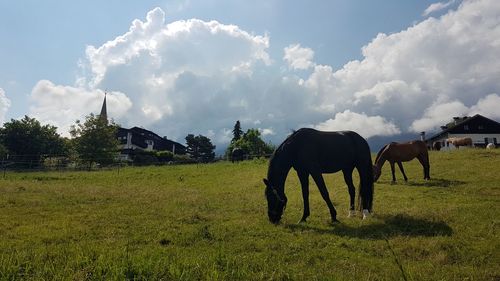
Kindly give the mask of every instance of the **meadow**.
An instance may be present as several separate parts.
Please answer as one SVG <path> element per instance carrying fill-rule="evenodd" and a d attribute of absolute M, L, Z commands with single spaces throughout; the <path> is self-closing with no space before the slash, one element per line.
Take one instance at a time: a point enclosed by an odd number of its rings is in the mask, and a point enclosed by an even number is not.
<path fill-rule="evenodd" d="M 58 172 L 8 173 L 0 181 L 0 280 L 500 280 L 500 151 L 470 149 L 450 152 L 430 152 L 431 181 L 424 181 L 421 165 L 415 160 L 404 165 L 409 180 L 406 184 L 397 170 L 397 184 L 390 184 L 390 165 L 384 165 L 382 176 L 375 185 L 374 215 L 371 219 L 348 218 L 348 193 L 341 174 L 326 175 L 326 182 L 339 215 L 340 224 L 330 225 L 328 210 L 315 185 L 311 183 L 311 216 L 306 224 L 298 224 L 302 211 L 301 190 L 296 174 L 291 170 L 286 185 L 288 205 L 280 225 L 269 224 L 262 180 L 266 176 L 267 160 L 254 160 L 233 164 L 226 162 L 198 165 L 177 165 L 150 167 L 133 167 L 93 172 Z"/>

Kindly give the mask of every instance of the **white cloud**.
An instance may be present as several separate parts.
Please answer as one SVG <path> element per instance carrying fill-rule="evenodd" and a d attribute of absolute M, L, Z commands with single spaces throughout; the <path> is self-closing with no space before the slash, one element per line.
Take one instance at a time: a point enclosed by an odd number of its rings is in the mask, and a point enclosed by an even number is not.
<path fill-rule="evenodd" d="M 6 120 L 5 121 L 5 116 L 7 112 L 10 107 L 11 103 L 10 98 L 9 100 L 5 94 L 5 92 L 1 87 L 0 89 L 0 124 L 3 124 Z"/>
<path fill-rule="evenodd" d="M 425 11 L 424 11 L 422 15 L 424 16 L 428 16 L 429 14 L 443 10 L 447 8 L 452 4 L 456 1 L 455 0 L 451 0 L 447 2 L 440 2 L 434 3 L 427 7 Z"/>
<path fill-rule="evenodd" d="M 259 128 L 259 132 L 263 135 L 261 136 L 275 135 L 275 134 L 272 128 Z"/>
<path fill-rule="evenodd" d="M 499 21 L 500 7 L 495 0 L 464 1 L 456 10 L 451 10 L 439 18 L 429 18 L 397 33 L 378 35 L 362 49 L 362 59 L 349 62 L 339 69 L 314 63 L 314 50 L 296 44 L 285 47 L 283 60 L 274 60 L 267 54 L 272 39 L 267 35 L 256 35 L 237 26 L 195 19 L 166 23 L 163 10 L 156 8 L 148 13 L 145 21 L 134 20 L 128 32 L 99 46 L 87 46 L 85 58 L 81 60 L 82 72 L 74 86 L 55 85 L 48 81 L 41 81 L 33 88 L 31 112 L 63 128 L 91 112 L 98 112 L 102 101 L 102 89 L 112 90 L 116 99 L 115 104 L 108 103 L 109 115 L 125 127 L 142 126 L 182 142 L 187 134 L 211 134 L 218 147 L 231 139 L 230 131 L 235 121 L 240 120 L 245 130 L 253 127 L 268 128 L 265 137 L 279 143 L 292 129 L 314 123 L 317 128 L 359 130 L 364 136 L 389 135 L 432 128 L 460 113 L 480 112 L 491 118 L 498 116 L 491 103 L 497 103 L 500 90 L 500 34 Z M 295 70 L 304 70 L 302 79 L 296 76 Z"/>
<path fill-rule="evenodd" d="M 454 101 L 434 104 L 426 110 L 423 118 L 414 121 L 411 126 L 411 130 L 416 131 L 425 131 L 435 129 L 439 126 L 448 123 L 452 117 L 457 116 L 462 116 L 466 115 L 469 109 L 465 105 L 459 101 Z"/>
<path fill-rule="evenodd" d="M 477 103 L 469 108 L 459 101 L 443 102 L 434 104 L 426 110 L 423 118 L 414 121 L 411 128 L 414 131 L 436 130 L 440 126 L 450 122 L 451 118 L 455 116 L 472 116 L 476 114 L 480 114 L 489 118 L 500 118 L 500 113 L 499 109 L 500 101 L 500 97 L 496 94 L 492 94 L 480 99 Z"/>
<path fill-rule="evenodd" d="M 500 96 L 496 94 L 491 94 L 479 100 L 477 104 L 471 107 L 469 114 L 470 115 L 480 114 L 494 119 L 500 119 Z"/>
<path fill-rule="evenodd" d="M 350 130 L 358 133 L 365 138 L 369 138 L 376 135 L 383 136 L 387 136 L 399 134 L 401 133 L 395 124 L 386 120 L 380 116 L 370 116 L 353 112 L 347 110 L 341 113 L 337 113 L 333 119 L 329 119 L 326 121 L 316 125 L 314 128 L 325 131 L 337 131 Z"/>
<path fill-rule="evenodd" d="M 414 131 L 427 126 L 419 126 L 420 121 L 414 124 L 415 120 L 434 118 L 432 111 L 436 105 L 441 103 L 443 96 L 448 101 L 456 101 L 462 103 L 465 108 L 469 108 L 490 93 L 500 91 L 500 59 L 497 55 L 500 51 L 500 32 L 499 23 L 500 5 L 491 0 L 464 1 L 456 11 L 450 11 L 439 19 L 429 18 L 403 31 L 388 35 L 381 33 L 362 49 L 363 59 L 349 62 L 336 72 L 330 66 L 315 65 L 313 74 L 302 83 L 318 98 L 320 105 L 329 105 L 338 112 L 348 109 L 357 112 L 364 112 L 368 115 L 379 115 L 395 122 L 402 131 Z"/>
<path fill-rule="evenodd" d="M 49 81 L 45 80 L 41 80 L 35 86 L 32 91 L 31 100 L 33 104 L 30 109 L 30 115 L 38 119 L 41 123 L 53 125 L 57 127 L 59 132 L 65 136 L 69 136 L 69 127 L 74 124 L 77 119 L 82 120 L 91 113 L 99 114 L 101 109 L 104 98 L 104 91 L 98 89 L 94 90 L 90 90 L 66 86 L 56 85 Z M 117 92 L 108 92 L 107 99 L 107 104 L 108 116 L 118 120 L 122 118 L 132 105 L 129 99 L 123 93 Z"/>
<path fill-rule="evenodd" d="M 314 55 L 314 51 L 309 48 L 304 48 L 299 45 L 301 44 L 293 44 L 283 49 L 285 54 L 283 58 L 288 64 L 292 69 L 301 69 L 303 70 L 308 69 L 314 65 L 313 59 Z"/>

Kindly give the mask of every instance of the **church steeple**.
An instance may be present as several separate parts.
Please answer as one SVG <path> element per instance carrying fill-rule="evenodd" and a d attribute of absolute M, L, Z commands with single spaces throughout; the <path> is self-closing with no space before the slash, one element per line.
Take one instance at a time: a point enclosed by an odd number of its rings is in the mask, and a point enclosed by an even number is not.
<path fill-rule="evenodd" d="M 105 91 L 105 95 L 103 103 L 99 117 L 100 119 L 106 121 L 104 122 L 108 123 L 107 113 L 106 98 L 107 94 Z"/>

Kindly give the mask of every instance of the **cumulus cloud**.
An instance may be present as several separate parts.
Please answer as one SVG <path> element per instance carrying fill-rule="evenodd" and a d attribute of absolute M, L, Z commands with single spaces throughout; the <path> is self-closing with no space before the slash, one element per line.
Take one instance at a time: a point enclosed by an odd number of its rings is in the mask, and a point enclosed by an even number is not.
<path fill-rule="evenodd" d="M 422 15 L 424 16 L 428 16 L 429 14 L 437 12 L 443 10 L 447 8 L 455 2 L 455 0 L 450 0 L 452 1 L 444 2 L 440 2 L 434 3 L 428 6 Z"/>
<path fill-rule="evenodd" d="M 332 105 L 339 112 L 348 109 L 357 112 L 364 112 L 368 115 L 379 115 L 394 121 L 402 131 L 416 132 L 425 126 L 419 126 L 413 121 L 424 119 L 436 125 L 438 118 L 434 118 L 434 110 L 443 100 L 443 96 L 448 101 L 456 101 L 463 104 L 465 108 L 469 108 L 492 91 L 496 92 L 500 87 L 500 60 L 496 54 L 500 52 L 500 33 L 498 18 L 500 7 L 495 1 L 485 0 L 481 1 L 464 1 L 456 11 L 450 11 L 439 19 L 429 18 L 403 31 L 389 35 L 381 33 L 362 49 L 363 59 L 349 62 L 336 72 L 328 66 L 316 66 L 313 73 L 304 83 L 314 94 L 321 97 L 322 104 Z"/>
<path fill-rule="evenodd" d="M 471 107 L 469 114 L 470 115 L 480 114 L 495 119 L 500 119 L 500 112 L 499 108 L 500 104 L 500 96 L 496 94 L 491 94 L 479 100 L 477 104 Z"/>
<path fill-rule="evenodd" d="M 90 113 L 99 114 L 104 98 L 104 91 L 98 89 L 92 90 L 68 86 L 56 85 L 49 81 L 45 80 L 41 80 L 35 86 L 32 91 L 31 98 L 32 105 L 30 109 L 31 115 L 35 117 L 42 123 L 56 126 L 61 134 L 65 136 L 69 136 L 69 130 L 71 125 L 75 124 L 75 120 L 81 120 Z M 108 92 L 106 101 L 107 103 L 108 115 L 117 120 L 121 119 L 131 106 L 131 102 L 123 93 L 117 92 Z"/>
<path fill-rule="evenodd" d="M 11 103 L 10 99 L 7 98 L 5 94 L 5 92 L 1 87 L 0 89 L 0 124 L 3 124 L 6 120 L 5 121 L 5 116 L 7 112 L 10 107 Z"/>
<path fill-rule="evenodd" d="M 276 135 L 275 134 L 272 128 L 259 128 L 259 132 L 264 136 L 272 135 Z"/>
<path fill-rule="evenodd" d="M 313 127 L 319 130 L 330 131 L 339 131 L 348 130 L 355 131 L 365 138 L 369 138 L 376 135 L 383 136 L 389 136 L 402 133 L 393 122 L 389 122 L 380 116 L 370 116 L 353 112 L 347 110 L 341 113 L 337 113 L 333 119 L 329 119 Z"/>
<path fill-rule="evenodd" d="M 284 48 L 284 55 L 283 59 L 287 62 L 290 68 L 295 69 L 301 69 L 303 70 L 308 69 L 314 65 L 313 59 L 314 55 L 314 51 L 309 48 L 304 48 L 299 45 L 301 44 L 294 44 Z"/>
<path fill-rule="evenodd" d="M 109 115 L 125 127 L 142 126 L 181 142 L 188 133 L 209 134 L 219 147 L 231 139 L 230 131 L 236 120 L 240 120 L 243 128 L 260 127 L 266 138 L 279 142 L 293 129 L 308 125 L 327 130 L 356 130 L 366 137 L 430 130 L 456 115 L 478 112 L 492 119 L 499 115 L 492 105 L 497 104 L 500 91 L 500 34 L 499 21 L 500 7 L 495 0 L 462 1 L 459 7 L 438 18 L 428 18 L 402 31 L 391 34 L 379 34 L 362 48 L 362 59 L 349 62 L 339 69 L 314 62 L 314 51 L 295 43 L 284 48 L 283 60 L 273 60 L 268 53 L 271 42 L 269 34 L 257 35 L 233 25 L 196 19 L 167 22 L 163 11 L 157 7 L 148 13 L 145 20 L 134 20 L 127 32 L 99 46 L 88 46 L 81 62 L 82 74 L 73 86 L 56 85 L 49 81 L 41 81 L 33 88 L 31 112 L 47 121 L 63 126 L 92 112 L 98 113 L 102 100 L 103 89 L 109 89 L 116 100 L 108 103 Z M 296 70 L 302 70 L 303 77 L 299 78 L 294 74 Z"/>
<path fill-rule="evenodd" d="M 424 131 L 432 129 L 440 125 L 444 125 L 450 121 L 451 117 L 458 116 L 465 116 L 469 109 L 465 105 L 459 101 L 455 100 L 455 101 L 434 104 L 425 111 L 423 118 L 416 120 L 412 123 L 411 128 L 414 131 Z"/>
<path fill-rule="evenodd" d="M 412 131 L 422 131 L 436 129 L 439 125 L 444 125 L 450 121 L 453 116 L 472 116 L 478 114 L 480 114 L 489 118 L 500 119 L 500 111 L 498 110 L 500 103 L 500 97 L 496 94 L 491 94 L 478 100 L 477 104 L 470 107 L 465 106 L 462 102 L 456 100 L 448 102 L 437 103 L 428 108 L 422 118 L 414 121 L 411 127 Z"/>

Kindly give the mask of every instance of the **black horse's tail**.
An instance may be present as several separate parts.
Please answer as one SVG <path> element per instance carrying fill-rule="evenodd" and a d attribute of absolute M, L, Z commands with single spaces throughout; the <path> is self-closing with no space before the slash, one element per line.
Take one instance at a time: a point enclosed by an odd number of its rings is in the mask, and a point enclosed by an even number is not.
<path fill-rule="evenodd" d="M 373 166 L 370 149 L 367 142 L 363 139 L 362 147 L 358 150 L 361 154 L 359 157 L 359 162 L 357 167 L 360 177 L 360 184 L 358 194 L 358 206 L 360 210 L 367 209 L 371 212 L 373 207 L 374 185 Z"/>

